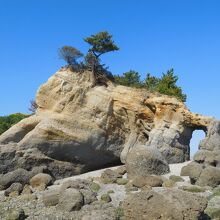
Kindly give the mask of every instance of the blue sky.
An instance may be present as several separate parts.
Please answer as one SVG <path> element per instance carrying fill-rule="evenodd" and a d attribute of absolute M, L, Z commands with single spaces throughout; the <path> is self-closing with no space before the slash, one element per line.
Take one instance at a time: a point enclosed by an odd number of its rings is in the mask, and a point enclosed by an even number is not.
<path fill-rule="evenodd" d="M 179 77 L 179 83 L 188 97 L 186 104 L 192 111 L 220 118 L 219 98 L 220 90 L 220 9 L 220 1 L 216 0 L 115 0 L 108 1 L 97 0 L 18 0 L 0 0 L 0 72 L 1 76 L 0 97 L 0 116 L 16 112 L 28 112 L 29 101 L 35 97 L 36 89 L 65 63 L 57 57 L 57 50 L 64 45 L 73 45 L 86 54 L 88 47 L 82 39 L 93 33 L 106 30 L 113 34 L 115 41 L 120 46 L 120 51 L 103 55 L 103 62 L 107 64 L 113 73 L 120 74 L 128 70 L 133 69 L 141 73 L 143 77 L 149 72 L 154 75 L 159 76 L 169 68 L 174 68 L 175 72 Z"/>

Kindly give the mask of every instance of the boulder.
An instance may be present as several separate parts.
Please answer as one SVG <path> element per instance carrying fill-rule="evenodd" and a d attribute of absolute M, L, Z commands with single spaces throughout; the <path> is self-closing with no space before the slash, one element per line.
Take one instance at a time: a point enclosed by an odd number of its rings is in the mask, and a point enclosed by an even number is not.
<path fill-rule="evenodd" d="M 91 203 L 95 201 L 97 201 L 97 194 L 94 192 L 88 189 L 81 189 L 80 192 L 82 193 L 84 200 L 84 204 L 86 205 Z"/>
<path fill-rule="evenodd" d="M 20 168 L 8 173 L 1 176 L 0 181 L 0 190 L 3 190 L 9 188 L 11 184 L 16 182 L 17 183 L 21 183 L 23 185 L 27 184 L 29 181 L 30 177 L 30 173 L 26 170 Z"/>
<path fill-rule="evenodd" d="M 131 149 L 135 149 L 139 145 L 144 145 L 151 146 L 158 149 L 169 163 L 182 162 L 189 159 L 189 145 L 193 129 L 200 129 L 207 130 L 207 128 L 213 120 L 213 118 L 191 113 L 183 103 L 175 98 L 140 89 L 116 85 L 110 81 L 106 81 L 106 85 L 92 86 L 91 72 L 87 71 L 81 72 L 75 72 L 70 68 L 62 68 L 56 73 L 44 84 L 39 88 L 36 97 L 36 102 L 38 106 L 36 114 L 22 120 L 0 136 L 0 173 L 6 173 L 17 169 L 18 167 L 30 170 L 34 167 L 43 165 L 47 167 L 51 175 L 57 178 L 61 178 L 111 166 L 118 165 L 125 161 L 128 153 Z M 218 141 L 218 136 L 212 135 L 210 145 L 214 146 Z M 6 147 L 11 145 L 10 150 Z"/>
<path fill-rule="evenodd" d="M 43 202 L 46 207 L 50 206 L 54 206 L 58 204 L 59 200 L 60 191 L 58 190 L 52 190 L 48 191 L 45 191 L 42 195 L 42 200 Z"/>
<path fill-rule="evenodd" d="M 122 175 L 121 175 L 117 172 L 113 170 L 109 169 L 106 169 L 103 173 L 102 171 L 101 177 L 101 181 L 106 184 L 109 183 L 114 183 L 118 180 L 117 179 L 122 177 Z"/>
<path fill-rule="evenodd" d="M 10 196 L 11 194 L 19 196 L 18 195 L 22 192 L 23 188 L 23 185 L 20 183 L 16 183 L 16 182 L 12 184 L 11 185 L 11 186 L 5 190 L 4 195 L 6 196 Z"/>
<path fill-rule="evenodd" d="M 91 186 L 93 182 L 89 180 L 85 179 L 77 179 L 75 180 L 68 180 L 62 183 L 61 188 L 60 190 L 63 191 L 66 189 L 70 188 L 74 188 L 79 190 L 82 189 L 90 189 L 90 185 Z"/>
<path fill-rule="evenodd" d="M 49 174 L 41 173 L 36 174 L 38 175 L 33 176 L 30 180 L 30 185 L 34 188 L 36 188 L 44 190 L 45 188 L 53 183 L 53 179 Z"/>
<path fill-rule="evenodd" d="M 141 177 L 137 177 L 132 180 L 132 185 L 137 187 L 141 188 L 145 186 L 155 187 L 159 187 L 162 186 L 163 182 L 162 178 L 160 176 L 156 176 L 150 175 L 149 176 Z"/>
<path fill-rule="evenodd" d="M 194 184 L 195 184 L 199 177 L 203 169 L 203 165 L 195 162 L 193 160 L 192 162 L 181 168 L 181 176 L 189 176 L 190 178 L 191 183 Z"/>
<path fill-rule="evenodd" d="M 73 211 L 80 210 L 83 205 L 84 205 L 84 201 L 82 193 L 78 190 L 73 188 L 69 188 L 64 191 L 65 192 L 60 193 L 59 200 L 59 202 L 57 206 L 58 209 L 64 211 L 69 211 L 67 212 Z"/>
<path fill-rule="evenodd" d="M 133 193 L 128 195 L 123 202 L 124 215 L 125 219 L 134 220 L 138 219 L 139 220 L 154 220 L 158 219 L 165 220 L 169 219 L 172 220 L 197 220 L 201 218 L 207 205 L 207 200 L 204 198 L 191 193 L 186 192 L 179 190 L 168 189 L 161 192 L 149 191 L 144 191 L 137 193 Z"/>
<path fill-rule="evenodd" d="M 208 131 L 205 139 L 201 141 L 199 145 L 199 149 L 203 150 L 216 151 L 220 150 L 220 121 L 214 120 L 209 124 L 208 129 Z"/>
<path fill-rule="evenodd" d="M 161 175 L 169 172 L 169 166 L 165 159 L 162 155 L 157 148 L 149 147 L 143 145 L 139 145 L 138 147 L 132 148 L 128 154 L 126 161 L 126 168 L 129 180 L 130 179 L 132 179 L 142 177 L 146 177 L 152 174 L 157 175 Z"/>
<path fill-rule="evenodd" d="M 202 170 L 201 174 L 196 182 L 197 185 L 202 186 L 208 186 L 215 187 L 219 185 L 220 185 L 220 168 L 213 167 L 209 166 Z"/>

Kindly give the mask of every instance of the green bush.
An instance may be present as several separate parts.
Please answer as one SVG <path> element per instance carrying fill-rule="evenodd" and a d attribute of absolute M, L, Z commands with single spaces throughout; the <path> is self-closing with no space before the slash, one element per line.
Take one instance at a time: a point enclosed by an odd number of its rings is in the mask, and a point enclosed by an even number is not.
<path fill-rule="evenodd" d="M 7 130 L 12 126 L 20 121 L 25 118 L 29 116 L 29 115 L 24 114 L 20 113 L 14 113 L 16 114 L 12 114 L 7 116 L 0 116 L 0 134 L 4 133 Z"/>
<path fill-rule="evenodd" d="M 174 75 L 174 69 L 169 69 L 166 74 L 162 73 L 162 77 L 158 77 L 152 76 L 149 73 L 143 81 L 140 80 L 140 75 L 138 72 L 131 70 L 130 71 L 125 73 L 121 76 L 118 75 L 114 76 L 115 80 L 116 83 L 121 85 L 134 87 L 141 88 L 145 88 L 153 92 L 157 92 L 171 96 L 173 96 L 184 102 L 186 101 L 186 96 L 183 92 L 181 87 L 177 86 L 178 76 Z"/>

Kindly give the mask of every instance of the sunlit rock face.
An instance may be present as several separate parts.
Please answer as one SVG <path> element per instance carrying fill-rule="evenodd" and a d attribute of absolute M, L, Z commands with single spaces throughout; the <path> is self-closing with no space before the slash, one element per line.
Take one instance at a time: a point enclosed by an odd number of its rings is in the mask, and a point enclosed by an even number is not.
<path fill-rule="evenodd" d="M 66 68 L 63 68 L 56 73 L 44 84 L 39 89 L 36 96 L 36 102 L 39 107 L 35 115 L 29 117 L 20 122 L 1 135 L 0 140 L 0 155 L 10 155 L 3 160 L 0 160 L 0 170 L 2 173 L 7 172 L 15 167 L 23 167 L 30 170 L 33 166 L 46 165 L 56 177 L 60 177 L 67 176 L 122 163 L 124 163 L 128 152 L 137 145 L 143 145 L 158 148 L 166 160 L 170 163 L 182 162 L 189 159 L 189 144 L 193 130 L 200 129 L 206 131 L 213 118 L 203 116 L 191 113 L 183 103 L 174 98 L 156 93 L 152 93 L 144 89 L 139 89 L 117 85 L 109 81 L 106 86 L 92 86 L 92 81 L 91 72 L 76 73 Z M 11 150 L 13 153 L 7 152 L 7 149 Z M 10 161 L 10 166 L 5 165 Z"/>

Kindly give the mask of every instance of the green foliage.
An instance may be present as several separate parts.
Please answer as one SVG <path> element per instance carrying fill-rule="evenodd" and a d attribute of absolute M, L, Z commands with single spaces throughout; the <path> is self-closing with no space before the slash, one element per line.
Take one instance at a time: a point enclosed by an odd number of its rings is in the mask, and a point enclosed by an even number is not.
<path fill-rule="evenodd" d="M 120 76 L 118 75 L 114 76 L 115 80 L 115 82 L 121 85 L 135 87 L 142 87 L 142 84 L 140 80 L 140 76 L 138 72 L 131 70 L 129 71 L 122 74 L 124 75 Z"/>
<path fill-rule="evenodd" d="M 12 126 L 20 121 L 25 118 L 29 116 L 30 115 L 27 115 L 19 113 L 14 113 L 16 114 L 12 114 L 7 116 L 1 116 L 0 119 L 0 134 L 1 134 L 7 130 Z"/>
<path fill-rule="evenodd" d="M 140 79 L 140 75 L 138 72 L 131 70 L 130 71 L 125 73 L 121 76 L 118 75 L 114 76 L 115 80 L 116 83 L 121 85 L 135 87 L 141 88 L 145 88 L 153 92 L 157 92 L 171 96 L 174 96 L 180 100 L 184 102 L 186 101 L 186 96 L 183 92 L 181 88 L 182 87 L 177 86 L 178 76 L 174 75 L 174 69 L 169 69 L 166 74 L 163 73 L 161 78 L 159 77 L 152 76 L 148 73 L 146 77 L 142 82 Z"/>
<path fill-rule="evenodd" d="M 177 97 L 179 99 L 184 102 L 186 101 L 186 95 L 184 94 L 183 93 L 181 88 L 176 85 L 176 84 L 178 80 L 178 76 L 174 75 L 174 70 L 172 69 L 170 70 L 168 70 L 167 73 L 162 75 L 161 79 L 159 81 L 156 86 L 156 91 L 160 92 L 160 93 L 168 95 Z"/>
<path fill-rule="evenodd" d="M 59 56 L 60 58 L 65 60 L 66 61 L 68 65 L 73 66 L 77 65 L 77 61 L 76 60 L 84 55 L 77 49 L 71 46 L 63 46 L 63 47 L 59 49 Z"/>
<path fill-rule="evenodd" d="M 88 50 L 94 54 L 94 56 L 98 58 L 99 57 L 103 54 L 109 52 L 117 50 L 119 50 L 119 48 L 117 47 L 112 39 L 112 35 L 111 35 L 106 31 L 102 32 L 100 32 L 96 34 L 86 38 L 84 40 L 91 45 L 91 48 Z"/>

